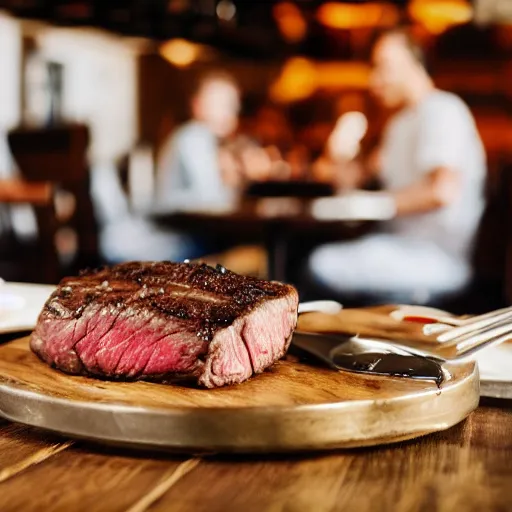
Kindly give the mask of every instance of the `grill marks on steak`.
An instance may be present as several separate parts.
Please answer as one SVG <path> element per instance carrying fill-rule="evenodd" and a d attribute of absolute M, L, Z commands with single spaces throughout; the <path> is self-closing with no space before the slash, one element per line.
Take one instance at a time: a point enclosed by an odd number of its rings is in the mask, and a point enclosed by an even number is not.
<path fill-rule="evenodd" d="M 241 276 L 220 268 L 191 264 L 133 262 L 64 279 L 43 308 L 31 341 L 32 349 L 49 364 L 69 373 L 93 375 L 108 378 L 153 379 L 167 379 L 178 376 L 194 376 L 203 385 L 211 387 L 240 382 L 265 369 L 286 352 L 296 323 L 298 302 L 297 292 L 288 285 Z"/>

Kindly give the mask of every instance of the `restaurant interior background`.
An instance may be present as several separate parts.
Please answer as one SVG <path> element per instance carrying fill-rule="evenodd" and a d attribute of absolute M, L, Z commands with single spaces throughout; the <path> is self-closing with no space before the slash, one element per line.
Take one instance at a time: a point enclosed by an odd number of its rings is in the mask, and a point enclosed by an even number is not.
<path fill-rule="evenodd" d="M 505 278 L 512 270 L 511 236 L 512 212 L 512 187 L 507 177 L 512 171 L 512 2 L 505 0 L 416 0 L 357 2 L 323 1 L 163 0 L 0 0 L 0 111 L 0 159 L 2 214 L 0 276 L 7 280 L 51 282 L 74 270 L 103 263 L 97 236 L 106 213 L 98 210 L 91 173 L 103 174 L 98 183 L 108 191 L 103 206 L 115 215 L 127 207 L 135 218 L 143 217 L 155 194 L 155 162 L 167 136 L 188 117 L 188 99 L 195 80 L 204 70 L 223 69 L 232 74 L 240 84 L 243 100 L 239 131 L 259 142 L 272 157 L 272 170 L 257 179 L 316 182 L 332 179 L 315 166 L 339 117 L 348 112 L 362 112 L 370 122 L 362 146 L 363 152 L 379 139 L 387 114 L 377 107 L 368 90 L 368 54 L 374 31 L 408 21 L 427 49 L 431 72 L 437 86 L 460 95 L 471 108 L 486 149 L 488 161 L 488 208 L 482 229 L 477 264 L 498 303 L 512 300 Z M 210 258 L 238 271 L 264 275 L 267 269 L 263 246 L 240 225 L 234 240 L 244 246 Z M 323 238 L 319 233 L 295 244 L 305 249 Z M 110 192 L 111 178 L 119 179 L 123 197 Z M 292 261 L 292 280 L 298 277 L 302 255 Z M 354 236 L 367 227 L 351 226 Z"/>

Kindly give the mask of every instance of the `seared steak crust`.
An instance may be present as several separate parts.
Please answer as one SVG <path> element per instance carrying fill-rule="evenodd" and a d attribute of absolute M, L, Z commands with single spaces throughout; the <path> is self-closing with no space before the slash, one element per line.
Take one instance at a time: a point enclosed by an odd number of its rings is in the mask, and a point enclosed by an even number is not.
<path fill-rule="evenodd" d="M 260 372 L 285 353 L 296 322 L 298 297 L 293 287 L 281 283 L 264 281 L 235 274 L 219 266 L 215 268 L 203 264 L 151 263 L 131 262 L 104 269 L 84 272 L 78 277 L 65 277 L 44 306 L 31 340 L 31 348 L 46 362 L 68 373 L 88 374 L 108 378 L 166 379 L 184 375 L 197 377 L 201 384 L 211 387 L 245 380 L 254 372 Z"/>

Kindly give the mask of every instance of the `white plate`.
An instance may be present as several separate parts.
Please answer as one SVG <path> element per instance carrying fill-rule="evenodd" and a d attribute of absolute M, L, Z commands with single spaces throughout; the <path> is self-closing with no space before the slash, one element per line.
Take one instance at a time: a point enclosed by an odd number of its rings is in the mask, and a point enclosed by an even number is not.
<path fill-rule="evenodd" d="M 39 313 L 50 294 L 55 290 L 55 286 L 35 284 L 2 282 L 0 285 L 0 334 L 18 332 L 27 330 L 31 330 L 35 327 Z"/>
<path fill-rule="evenodd" d="M 481 396 L 496 398 L 512 399 L 512 343 L 508 342 L 500 346 L 492 348 L 484 352 L 477 357 L 480 372 L 481 390 Z"/>

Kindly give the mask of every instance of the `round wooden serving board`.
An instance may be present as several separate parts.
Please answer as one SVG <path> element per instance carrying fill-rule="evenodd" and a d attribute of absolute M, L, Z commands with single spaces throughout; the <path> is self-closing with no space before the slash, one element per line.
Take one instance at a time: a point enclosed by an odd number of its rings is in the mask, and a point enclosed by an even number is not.
<path fill-rule="evenodd" d="M 109 443 L 175 450 L 241 452 L 276 452 L 298 450 L 314 450 L 373 445 L 394 442 L 449 428 L 469 415 L 478 406 L 479 394 L 478 370 L 474 363 L 445 366 L 447 377 L 439 390 L 434 382 L 353 374 L 307 365 L 290 359 L 279 362 L 268 371 L 240 385 L 211 390 L 183 386 L 141 382 L 112 382 L 66 375 L 45 365 L 30 350 L 28 337 L 0 345 L 0 414 L 10 420 L 42 428 L 69 436 Z"/>

